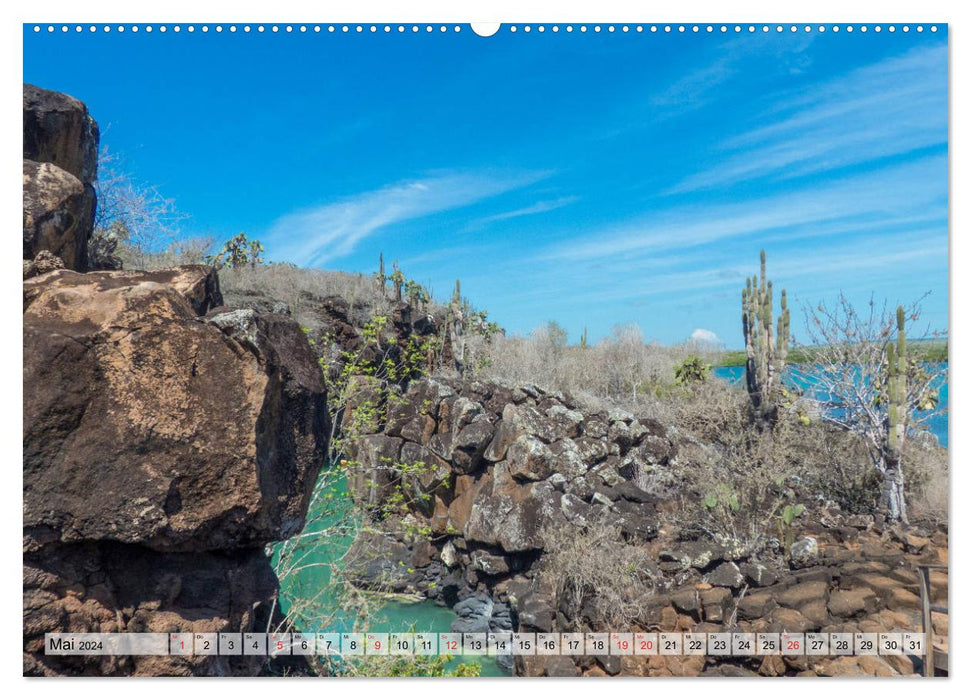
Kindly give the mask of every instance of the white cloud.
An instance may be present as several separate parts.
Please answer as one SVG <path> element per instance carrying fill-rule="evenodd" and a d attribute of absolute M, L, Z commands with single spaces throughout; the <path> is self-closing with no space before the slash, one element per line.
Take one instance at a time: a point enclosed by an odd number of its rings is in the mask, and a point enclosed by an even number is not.
<path fill-rule="evenodd" d="M 534 183 L 550 174 L 533 172 L 514 175 L 498 175 L 486 173 L 454 173 L 391 184 L 378 189 L 291 213 L 278 218 L 263 237 L 276 260 L 286 260 L 302 266 L 318 265 L 351 253 L 360 241 L 387 226 L 444 211 L 463 207 L 496 195 Z"/>
<path fill-rule="evenodd" d="M 717 347 L 723 345 L 723 344 L 719 337 L 713 331 L 701 328 L 697 328 L 691 333 L 690 338 L 693 341 L 699 344 Z"/>

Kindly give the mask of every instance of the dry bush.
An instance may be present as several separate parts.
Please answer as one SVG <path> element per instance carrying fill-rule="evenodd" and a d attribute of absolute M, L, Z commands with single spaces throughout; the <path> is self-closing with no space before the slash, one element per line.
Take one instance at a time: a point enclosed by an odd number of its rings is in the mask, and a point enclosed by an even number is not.
<path fill-rule="evenodd" d="M 545 553 L 542 562 L 542 574 L 553 583 L 558 607 L 578 630 L 584 617 L 595 623 L 605 624 L 616 629 L 627 629 L 643 612 L 643 600 L 654 591 L 653 560 L 646 551 L 625 541 L 618 527 L 610 525 L 602 520 L 593 520 L 581 529 L 571 527 L 547 528 L 541 533 Z"/>
<path fill-rule="evenodd" d="M 192 237 L 177 240 L 170 243 L 163 249 L 152 252 L 141 249 L 128 243 L 123 242 L 118 246 L 117 253 L 126 269 L 158 270 L 182 265 L 201 264 L 206 254 L 210 253 L 216 242 L 212 237 Z"/>
<path fill-rule="evenodd" d="M 903 465 L 908 493 L 913 509 L 913 517 L 934 524 L 947 524 L 949 516 L 949 467 L 947 450 L 939 445 L 936 438 L 929 434 L 918 434 L 906 442 L 903 453 Z"/>
<path fill-rule="evenodd" d="M 224 293 L 231 295 L 259 294 L 288 304 L 297 320 L 301 322 L 309 299 L 339 296 L 347 301 L 352 314 L 360 315 L 363 322 L 376 315 L 385 316 L 391 311 L 390 301 L 381 294 L 373 278 L 362 273 L 357 274 L 331 270 L 299 268 L 285 263 L 271 264 L 224 269 L 220 273 L 220 284 Z"/>
<path fill-rule="evenodd" d="M 873 513 L 879 497 L 879 480 L 863 440 L 857 435 L 808 416 L 804 403 L 798 399 L 782 408 L 778 422 L 769 429 L 757 429 L 752 423 L 747 397 L 742 387 L 714 380 L 689 388 L 672 400 L 670 417 L 683 438 L 679 452 L 677 472 L 682 481 L 683 520 L 717 538 L 728 538 L 757 553 L 770 538 L 778 535 L 778 516 L 782 507 L 801 504 L 808 508 L 833 504 L 846 512 Z"/>
<path fill-rule="evenodd" d="M 674 366 L 687 355 L 686 348 L 644 343 L 642 333 L 636 325 L 617 326 L 610 336 L 591 346 L 569 346 L 558 342 L 551 335 L 548 325 L 540 328 L 527 337 L 498 337 L 480 349 L 483 360 L 477 364 L 480 378 L 517 383 L 533 383 L 546 388 L 571 393 L 588 405 L 622 406 L 630 408 L 641 407 L 674 387 Z"/>

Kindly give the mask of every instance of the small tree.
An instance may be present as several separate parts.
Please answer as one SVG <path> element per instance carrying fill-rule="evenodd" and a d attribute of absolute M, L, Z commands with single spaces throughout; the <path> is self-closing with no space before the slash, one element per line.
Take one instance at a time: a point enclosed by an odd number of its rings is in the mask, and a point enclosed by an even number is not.
<path fill-rule="evenodd" d="M 224 244 L 217 254 L 205 256 L 205 262 L 219 269 L 225 266 L 235 269 L 247 267 L 256 267 L 264 262 L 262 255 L 265 249 L 257 239 L 248 240 L 244 232 L 241 232 Z"/>
<path fill-rule="evenodd" d="M 710 364 L 706 362 L 699 356 L 693 354 L 678 363 L 675 367 L 675 379 L 677 383 L 682 385 L 705 381 L 708 377 L 712 368 Z"/>
<path fill-rule="evenodd" d="M 794 367 L 794 373 L 802 379 L 812 400 L 820 404 L 823 419 L 862 436 L 875 468 L 881 476 L 881 502 L 890 520 L 907 521 L 907 513 L 902 455 L 903 444 L 909 432 L 928 420 L 931 408 L 935 407 L 943 370 L 935 370 L 907 352 L 906 321 L 916 322 L 920 316 L 919 303 L 897 308 L 896 313 L 890 313 L 885 305 L 879 310 L 871 298 L 866 314 L 859 314 L 842 293 L 833 307 L 822 304 L 806 311 L 808 334 L 812 347 L 808 348 L 809 361 Z"/>
<path fill-rule="evenodd" d="M 156 188 L 138 181 L 125 170 L 122 160 L 104 145 L 99 152 L 98 177 L 94 184 L 97 201 L 92 237 L 95 241 L 95 258 L 101 253 L 97 249 L 103 245 L 110 250 L 104 251 L 105 262 L 96 259 L 95 266 L 113 266 L 106 263 L 113 257 L 117 246 L 125 263 L 140 269 L 147 269 L 152 254 L 165 249 L 179 237 L 179 223 L 187 217 L 176 209 L 174 200 L 162 196 Z"/>
<path fill-rule="evenodd" d="M 634 323 L 613 326 L 611 335 L 600 343 L 605 369 L 607 383 L 606 394 L 615 399 L 621 399 L 628 395 L 633 403 L 637 402 L 639 387 L 647 380 L 646 349 L 641 329 Z"/>

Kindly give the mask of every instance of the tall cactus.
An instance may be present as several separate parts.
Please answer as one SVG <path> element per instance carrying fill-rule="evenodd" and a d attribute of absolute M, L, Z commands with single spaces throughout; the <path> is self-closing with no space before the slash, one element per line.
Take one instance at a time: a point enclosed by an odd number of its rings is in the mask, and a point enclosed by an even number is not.
<path fill-rule="evenodd" d="M 397 261 L 393 261 L 392 265 L 393 269 L 393 272 L 390 278 L 394 286 L 395 294 L 395 301 L 399 302 L 403 302 L 402 289 L 405 281 L 405 277 L 399 266 Z"/>
<path fill-rule="evenodd" d="M 461 377 L 464 373 L 465 363 L 465 315 L 463 307 L 460 282 L 457 278 L 451 302 L 448 311 L 448 322 L 453 357 L 456 370 Z"/>
<path fill-rule="evenodd" d="M 746 285 L 742 292 L 742 321 L 746 350 L 746 385 L 754 410 L 761 421 L 773 421 L 777 415 L 777 399 L 781 376 L 785 366 L 789 343 L 790 327 L 786 291 L 781 292 L 781 312 L 773 335 L 773 283 L 766 277 L 766 257 L 764 249 L 760 254 L 760 274 L 746 280 Z"/>
<path fill-rule="evenodd" d="M 385 267 L 383 257 L 383 252 L 379 252 L 379 269 L 375 276 L 375 284 L 378 292 L 382 298 L 386 298 L 386 284 L 387 278 L 385 272 Z"/>
<path fill-rule="evenodd" d="M 892 519 L 907 520 L 906 510 L 903 488 L 903 478 L 901 460 L 908 408 L 908 362 L 905 323 L 905 310 L 898 305 L 896 318 L 897 324 L 897 340 L 888 344 L 885 383 L 887 394 L 887 423 L 884 472 L 886 505 Z"/>

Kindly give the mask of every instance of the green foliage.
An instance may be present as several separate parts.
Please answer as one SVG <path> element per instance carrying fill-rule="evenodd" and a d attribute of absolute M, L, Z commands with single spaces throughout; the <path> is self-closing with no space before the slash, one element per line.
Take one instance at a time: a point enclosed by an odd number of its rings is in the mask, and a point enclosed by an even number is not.
<path fill-rule="evenodd" d="M 219 269 L 227 266 L 234 269 L 246 267 L 255 267 L 265 262 L 262 255 L 265 249 L 257 239 L 248 240 L 244 232 L 241 232 L 226 242 L 218 253 L 205 256 L 204 261 L 207 264 Z"/>
<path fill-rule="evenodd" d="M 703 503 L 704 507 L 715 514 L 738 513 L 741 507 L 738 494 L 728 484 L 717 484 L 713 490 L 709 492 L 704 496 Z"/>
<path fill-rule="evenodd" d="M 924 340 L 912 341 L 908 340 L 908 355 L 911 361 L 917 363 L 943 363 L 948 361 L 948 345 L 946 340 Z M 818 362 L 820 355 L 827 349 L 813 346 L 790 348 L 787 354 L 786 365 L 811 364 Z M 718 367 L 743 367 L 746 363 L 746 353 L 742 350 L 729 350 L 722 353 L 713 364 Z"/>
<path fill-rule="evenodd" d="M 328 404 L 333 427 L 331 438 L 331 462 L 340 459 L 360 435 L 376 432 L 384 422 L 390 407 L 401 401 L 400 388 L 404 382 L 421 376 L 426 372 L 428 358 L 434 339 L 411 336 L 400 342 L 393 332 L 387 316 L 376 315 L 361 328 L 362 345 L 352 350 L 341 349 L 333 335 L 324 334 L 317 340 L 325 347 L 318 361 L 323 374 L 328 392 Z M 310 337 L 312 345 L 317 342 Z"/>
<path fill-rule="evenodd" d="M 780 543 L 783 545 L 786 557 L 789 557 L 791 553 L 791 548 L 795 535 L 795 529 L 792 527 L 795 520 L 803 513 L 805 508 L 803 504 L 787 504 L 781 508 L 777 517 L 777 523 Z"/>
<path fill-rule="evenodd" d="M 505 333 L 504 329 L 494 322 L 489 320 L 487 310 L 469 312 L 466 318 L 466 324 L 471 332 L 483 337 L 487 341 L 491 341 L 494 337 Z"/>
<path fill-rule="evenodd" d="M 371 516 L 379 520 L 385 520 L 398 516 L 404 516 L 410 511 L 423 509 L 432 499 L 431 493 L 423 487 L 423 482 L 429 482 L 434 486 L 447 486 L 447 475 L 436 483 L 428 477 L 435 475 L 436 465 L 428 464 L 423 461 L 407 462 L 395 462 L 385 459 L 385 463 L 379 466 L 383 474 L 383 486 L 370 479 L 368 486 L 375 489 L 381 488 L 386 494 L 371 510 Z M 407 525 L 405 534 L 410 538 L 418 537 L 427 538 L 431 536 L 431 529 L 426 526 L 419 527 Z M 360 466 L 360 463 L 344 462 L 349 469 Z"/>
<path fill-rule="evenodd" d="M 744 367 L 746 363 L 746 354 L 744 350 L 730 350 L 728 351 L 724 351 L 717 359 L 714 366 L 723 367 Z"/>
<path fill-rule="evenodd" d="M 477 663 L 458 663 L 453 670 L 447 667 L 455 658 L 451 655 L 429 656 L 414 655 L 416 656 L 372 656 L 358 659 L 337 670 L 336 675 L 363 677 L 477 677 L 481 675 L 481 665 Z"/>
<path fill-rule="evenodd" d="M 709 377 L 712 367 L 701 358 L 693 354 L 676 364 L 675 369 L 675 379 L 676 383 L 681 385 L 705 381 Z"/>

